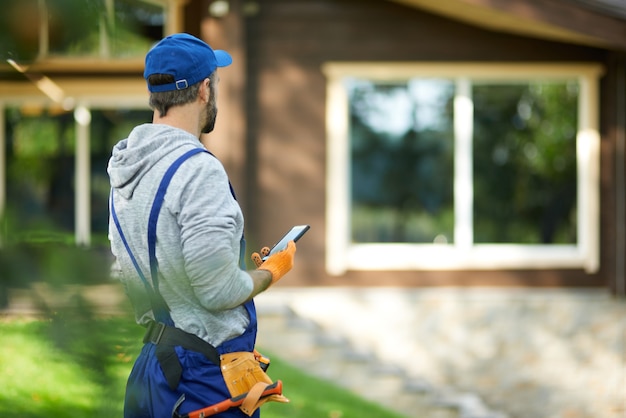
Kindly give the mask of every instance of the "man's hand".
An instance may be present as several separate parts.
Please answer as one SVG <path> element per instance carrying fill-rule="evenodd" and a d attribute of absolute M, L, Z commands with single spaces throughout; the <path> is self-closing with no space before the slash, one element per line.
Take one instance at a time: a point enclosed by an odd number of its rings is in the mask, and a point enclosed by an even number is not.
<path fill-rule="evenodd" d="M 275 283 L 293 268 L 296 249 L 296 244 L 291 240 L 288 244 L 286 249 L 272 255 L 263 262 L 262 258 L 269 253 L 269 248 L 265 247 L 261 248 L 261 254 L 255 252 L 250 256 L 259 270 L 265 270 L 270 272 L 272 276 L 271 284 Z"/>

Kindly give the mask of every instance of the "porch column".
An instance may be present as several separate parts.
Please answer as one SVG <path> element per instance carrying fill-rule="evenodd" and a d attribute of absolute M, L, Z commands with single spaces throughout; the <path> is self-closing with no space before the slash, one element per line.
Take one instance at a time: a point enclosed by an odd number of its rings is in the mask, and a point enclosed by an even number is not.
<path fill-rule="evenodd" d="M 615 172 L 615 196 L 616 202 L 615 235 L 616 239 L 615 246 L 615 258 L 616 262 L 615 271 L 615 291 L 618 297 L 626 298 L 626 262 L 625 258 L 626 250 L 626 197 L 625 193 L 626 187 L 626 54 L 619 54 L 616 60 L 616 96 L 615 109 L 616 119 Z"/>
<path fill-rule="evenodd" d="M 90 245 L 90 177 L 90 130 L 91 114 L 89 109 L 83 105 L 79 105 L 74 112 L 74 116 L 76 124 L 75 174 L 75 240 L 77 245 Z"/>

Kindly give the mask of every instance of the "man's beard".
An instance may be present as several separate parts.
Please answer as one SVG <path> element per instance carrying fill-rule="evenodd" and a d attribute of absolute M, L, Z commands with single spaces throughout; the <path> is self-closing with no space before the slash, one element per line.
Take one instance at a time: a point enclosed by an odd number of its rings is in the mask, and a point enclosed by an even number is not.
<path fill-rule="evenodd" d="M 216 119 L 217 113 L 217 108 L 215 99 L 212 93 L 205 110 L 205 120 L 204 125 L 201 131 L 203 134 L 207 134 L 213 131 L 215 126 Z"/>

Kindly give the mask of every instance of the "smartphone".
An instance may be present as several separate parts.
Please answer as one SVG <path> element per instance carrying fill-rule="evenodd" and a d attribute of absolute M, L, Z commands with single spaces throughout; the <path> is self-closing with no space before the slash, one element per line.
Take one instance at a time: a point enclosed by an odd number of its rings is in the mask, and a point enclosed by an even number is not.
<path fill-rule="evenodd" d="M 277 252 L 284 250 L 286 248 L 289 241 L 293 241 L 296 242 L 301 237 L 309 230 L 310 226 L 308 225 L 299 225 L 293 227 L 290 231 L 285 234 L 279 242 L 272 247 L 268 255 L 262 258 L 263 262 L 270 256 Z"/>

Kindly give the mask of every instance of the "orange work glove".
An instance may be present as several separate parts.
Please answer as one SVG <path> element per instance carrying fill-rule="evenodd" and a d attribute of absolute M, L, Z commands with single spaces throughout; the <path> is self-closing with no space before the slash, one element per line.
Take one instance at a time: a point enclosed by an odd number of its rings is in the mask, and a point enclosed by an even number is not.
<path fill-rule="evenodd" d="M 262 258 L 267 256 L 270 252 L 270 248 L 266 246 L 261 248 L 260 253 L 254 252 L 251 254 L 251 258 L 257 268 L 261 266 L 263 262 Z"/>
<path fill-rule="evenodd" d="M 285 249 L 272 255 L 263 262 L 261 258 L 269 253 L 269 248 L 266 247 L 262 248 L 261 252 L 262 256 L 257 253 L 253 253 L 251 257 L 258 269 L 269 271 L 272 275 L 272 284 L 276 283 L 282 277 L 293 268 L 294 262 L 294 258 L 296 250 L 296 246 L 294 242 L 290 241 Z"/>

